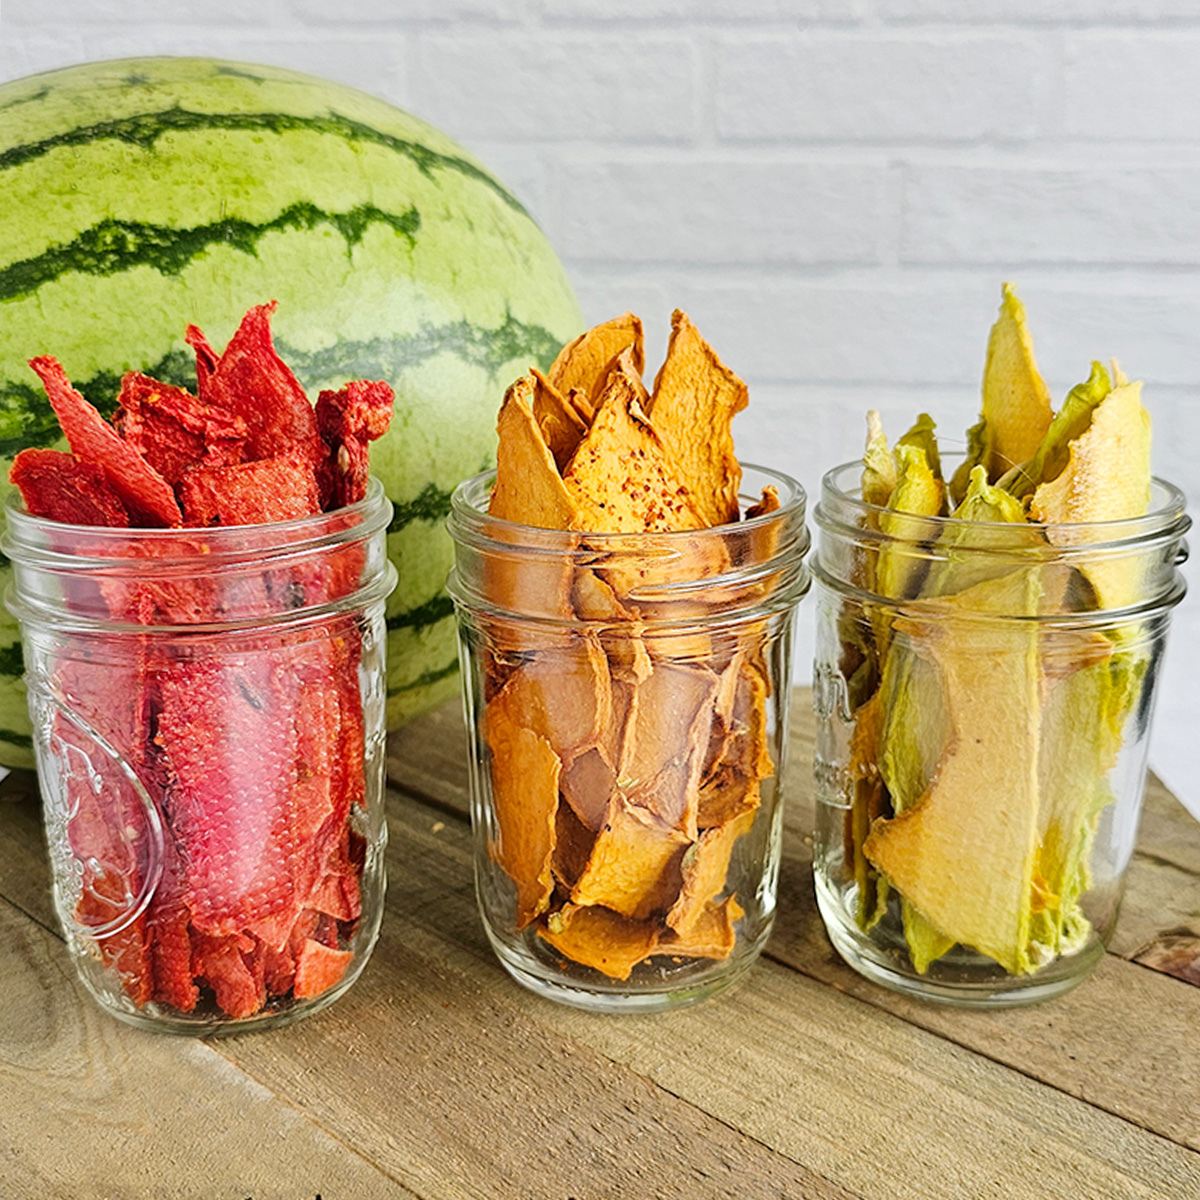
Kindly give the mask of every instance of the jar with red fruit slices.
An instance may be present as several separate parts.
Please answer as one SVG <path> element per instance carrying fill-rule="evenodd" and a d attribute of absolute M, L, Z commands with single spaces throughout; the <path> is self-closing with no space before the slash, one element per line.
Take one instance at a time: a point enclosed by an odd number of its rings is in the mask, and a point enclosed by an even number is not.
<path fill-rule="evenodd" d="M 285 1023 L 323 1007 L 345 991 L 363 969 L 378 933 L 384 886 L 384 600 L 396 581 L 384 544 L 391 507 L 374 479 L 363 499 L 326 512 L 265 524 L 137 529 L 74 525 L 30 515 L 15 494 L 9 501 L 3 549 L 15 568 L 8 604 L 20 621 L 57 909 L 80 977 L 103 1007 L 129 1023 L 178 1032 L 236 1031 Z"/>

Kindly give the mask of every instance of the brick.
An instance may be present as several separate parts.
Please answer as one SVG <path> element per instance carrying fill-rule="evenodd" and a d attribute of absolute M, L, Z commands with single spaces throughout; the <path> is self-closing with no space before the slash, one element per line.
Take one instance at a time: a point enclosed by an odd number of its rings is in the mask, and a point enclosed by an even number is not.
<path fill-rule="evenodd" d="M 640 160 L 564 162 L 558 183 L 561 211 L 560 254 L 583 260 L 615 260 L 627 263 L 651 262 L 812 264 L 877 262 L 884 208 L 885 168 L 881 166 L 759 161 L 690 157 L 669 162 Z"/>
<path fill-rule="evenodd" d="M 371 24 L 393 27 L 413 23 L 467 21 L 482 20 L 497 23 L 514 23 L 522 18 L 524 5 L 517 0 L 406 0 L 402 5 L 393 0 L 352 0 L 339 4 L 324 0 L 284 0 L 297 17 L 312 24 L 344 26 Z"/>
<path fill-rule="evenodd" d="M 1158 20 L 1195 20 L 1200 17 L 1195 0 L 1055 0 L 1054 4 L 1041 0 L 1007 0 L 1001 8 L 994 0 L 889 0 L 886 14 L 890 21 L 933 20 L 951 22 L 997 24 L 1086 22 L 1099 25 L 1107 21 L 1126 21 L 1144 24 Z"/>
<path fill-rule="evenodd" d="M 1065 129 L 1067 135 L 1087 138 L 1152 140 L 1176 138 L 1194 142 L 1198 136 L 1195 115 L 1200 105 L 1200 72 L 1195 68 L 1200 51 L 1200 34 L 1171 33 L 1137 37 L 1128 33 L 1078 36 L 1067 41 L 1064 83 Z"/>
<path fill-rule="evenodd" d="M 282 0 L 256 0 L 255 4 L 240 0 L 173 0 L 168 9 L 159 0 L 62 0 L 36 0 L 36 3 L 9 3 L 4 5 L 4 25 L 51 29 L 72 28 L 82 25 L 89 29 L 99 29 L 108 24 L 127 28 L 136 22 L 152 26 L 160 24 L 174 28 L 193 23 L 215 27 L 225 25 L 270 24 L 280 15 Z M 158 47 L 146 47 L 142 55 L 170 52 Z"/>
<path fill-rule="evenodd" d="M 493 35 L 421 36 L 418 41 L 415 86 L 425 116 L 461 138 L 505 140 L 612 139 L 637 143 L 687 138 L 695 134 L 698 62 L 693 44 L 685 39 L 657 36 L 630 41 L 622 37 L 538 37 L 500 33 Z"/>
<path fill-rule="evenodd" d="M 1011 139 L 1032 137 L 1039 129 L 1039 99 L 1049 72 L 1048 48 L 1026 35 L 866 36 L 838 32 L 792 36 L 724 37 L 717 41 L 717 130 L 722 136 L 749 140 L 802 139 L 869 141 L 909 138 L 947 140 L 989 137 Z"/>
<path fill-rule="evenodd" d="M 698 19 L 748 23 L 756 20 L 829 18 L 846 19 L 854 8 L 843 0 L 739 0 L 735 5 L 726 0 L 540 0 L 538 6 L 540 18 L 547 23 L 568 23 L 581 20 L 602 22 L 675 19 L 694 21 Z"/>
<path fill-rule="evenodd" d="M 1078 166 L 1043 166 L 1032 164 L 1007 166 L 909 165 L 904 172 L 900 256 L 905 263 L 1086 263 L 1163 265 L 1200 264 L 1200 223 L 1196 219 L 1196 196 L 1200 187 L 1200 169 L 1193 167 L 1149 166 L 1111 166 L 1108 161 L 1090 161 Z"/>
<path fill-rule="evenodd" d="M 501 181 L 507 190 L 518 199 L 544 231 L 549 232 L 551 216 L 548 187 L 548 170 L 540 150 L 504 143 L 475 143 L 470 146 L 470 153 Z"/>

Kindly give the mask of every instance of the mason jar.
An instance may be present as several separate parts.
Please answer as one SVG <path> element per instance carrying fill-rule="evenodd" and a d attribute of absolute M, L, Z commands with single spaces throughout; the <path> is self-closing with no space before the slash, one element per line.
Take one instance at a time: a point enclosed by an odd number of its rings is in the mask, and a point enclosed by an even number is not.
<path fill-rule="evenodd" d="M 818 904 L 832 943 L 851 966 L 878 983 L 923 999 L 968 1005 L 1009 1005 L 1055 996 L 1080 982 L 1101 958 L 1115 925 L 1139 823 L 1150 728 L 1170 614 L 1186 590 L 1179 570 L 1189 521 L 1180 491 L 1155 479 L 1148 516 L 1075 525 L 1003 524 L 914 516 L 877 508 L 860 498 L 861 463 L 849 463 L 826 474 L 816 513 L 817 643 L 814 679 L 817 726 L 814 873 Z"/>
<path fill-rule="evenodd" d="M 758 956 L 770 932 L 776 907 L 794 612 L 808 585 L 803 490 L 787 476 L 747 466 L 742 481 L 747 518 L 721 527 L 680 533 L 592 534 L 529 528 L 487 516 L 492 473 L 464 483 L 454 494 L 449 524 L 457 552 L 448 587 L 456 605 L 470 761 L 477 895 L 484 928 L 501 962 L 517 981 L 543 996 L 594 1010 L 652 1010 L 700 999 L 736 980 Z M 772 502 L 753 507 L 768 486 Z"/>
<path fill-rule="evenodd" d="M 383 542 L 391 508 L 377 480 L 362 502 L 330 512 L 272 524 L 212 528 L 136 529 L 74 526 L 29 516 L 16 494 L 9 498 L 2 548 L 15 572 L 7 601 L 20 626 L 57 912 L 81 980 L 106 1011 L 137 1026 L 192 1034 L 244 1030 L 285 1023 L 327 1005 L 350 986 L 368 960 L 379 927 L 384 887 L 384 600 L 396 581 Z"/>

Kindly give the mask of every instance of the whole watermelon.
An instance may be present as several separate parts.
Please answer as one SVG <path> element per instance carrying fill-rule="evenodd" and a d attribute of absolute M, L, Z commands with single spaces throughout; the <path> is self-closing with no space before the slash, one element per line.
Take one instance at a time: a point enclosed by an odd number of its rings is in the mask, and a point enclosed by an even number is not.
<path fill-rule="evenodd" d="M 6 491 L 8 463 L 19 449 L 58 441 L 53 414 L 26 360 L 41 353 L 57 355 L 82 392 L 106 414 L 112 411 L 121 373 L 131 369 L 194 388 L 194 363 L 182 333 L 193 322 L 220 348 L 251 304 L 278 299 L 273 326 L 279 350 L 311 394 L 354 378 L 386 379 L 397 391 L 395 418 L 386 439 L 372 448 L 372 463 L 396 508 L 388 544 L 400 578 L 388 608 L 388 719 L 391 727 L 457 687 L 452 607 L 442 588 L 452 556 L 443 523 L 453 485 L 493 461 L 496 415 L 505 385 L 535 362 L 545 367 L 583 322 L 558 258 L 519 201 L 462 148 L 421 121 L 357 90 L 281 69 L 205 59 L 158 58 L 110 61 L 48 73 L 0 85 L 0 462 Z M 32 761 L 16 627 L 5 612 L 0 627 L 0 764 L 25 766 Z"/>

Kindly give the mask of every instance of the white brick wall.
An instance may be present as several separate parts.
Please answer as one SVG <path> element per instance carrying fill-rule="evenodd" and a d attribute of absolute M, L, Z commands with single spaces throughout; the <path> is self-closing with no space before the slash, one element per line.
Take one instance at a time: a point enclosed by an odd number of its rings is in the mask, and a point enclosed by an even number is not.
<path fill-rule="evenodd" d="M 479 154 L 529 205 L 564 258 L 590 321 L 633 307 L 649 321 L 653 356 L 661 353 L 672 307 L 684 307 L 752 386 L 752 404 L 736 430 L 744 457 L 768 460 L 795 472 L 813 491 L 825 467 L 859 452 L 864 409 L 878 406 L 896 431 L 921 407 L 933 412 L 952 443 L 974 416 L 984 344 L 1002 278 L 1016 281 L 1029 310 L 1043 368 L 1057 396 L 1086 373 L 1090 358 L 1116 355 L 1139 378 L 1156 422 L 1156 470 L 1182 483 L 1200 506 L 1200 70 L 1200 0 L 652 0 L 98 0 L 0 0 L 0 80 L 85 60 L 123 55 L 201 53 L 292 66 L 372 90 L 439 126 Z M 1152 759 L 1200 813 L 1200 787 L 1187 760 L 1195 738 L 1195 678 L 1200 675 L 1200 596 L 1179 609 Z"/>

